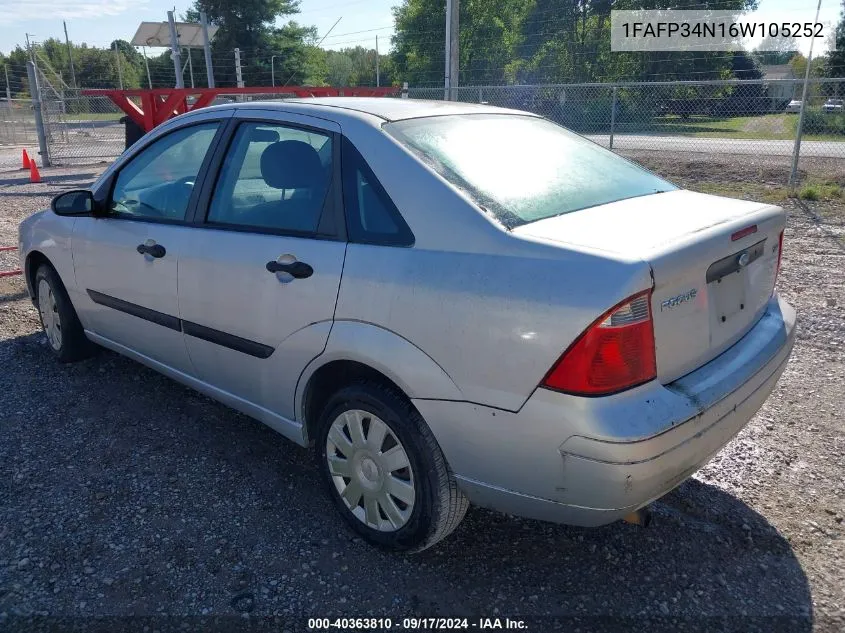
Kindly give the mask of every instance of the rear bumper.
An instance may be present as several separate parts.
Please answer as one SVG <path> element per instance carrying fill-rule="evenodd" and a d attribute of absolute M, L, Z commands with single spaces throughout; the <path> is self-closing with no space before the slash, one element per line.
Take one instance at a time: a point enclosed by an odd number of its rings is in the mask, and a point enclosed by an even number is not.
<path fill-rule="evenodd" d="M 708 364 L 666 386 L 655 381 L 612 397 L 582 398 L 538 389 L 517 414 L 466 403 L 414 401 L 436 436 L 466 495 L 476 504 L 527 517 L 579 525 L 599 525 L 611 522 L 665 494 L 701 467 L 746 425 L 768 397 L 785 367 L 794 344 L 795 312 L 788 304 L 774 296 L 761 320 L 736 344 Z"/>

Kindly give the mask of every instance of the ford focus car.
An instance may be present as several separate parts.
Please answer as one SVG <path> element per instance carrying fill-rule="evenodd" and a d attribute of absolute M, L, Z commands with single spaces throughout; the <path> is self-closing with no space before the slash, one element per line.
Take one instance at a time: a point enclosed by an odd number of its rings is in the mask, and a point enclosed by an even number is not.
<path fill-rule="evenodd" d="M 352 98 L 221 105 L 182 115 L 154 129 L 105 171 L 89 190 L 68 191 L 20 225 L 20 247 L 26 278 L 50 347 L 61 362 L 85 358 L 98 346 L 112 349 L 259 420 L 300 445 L 312 446 L 328 492 L 346 521 L 373 544 L 406 551 L 426 548 L 455 530 L 470 503 L 528 517 L 592 527 L 620 519 L 669 491 L 702 466 L 746 424 L 770 394 L 791 353 L 796 313 L 776 292 L 786 217 L 779 207 L 688 192 L 538 116 L 488 106 L 392 99 Z"/>

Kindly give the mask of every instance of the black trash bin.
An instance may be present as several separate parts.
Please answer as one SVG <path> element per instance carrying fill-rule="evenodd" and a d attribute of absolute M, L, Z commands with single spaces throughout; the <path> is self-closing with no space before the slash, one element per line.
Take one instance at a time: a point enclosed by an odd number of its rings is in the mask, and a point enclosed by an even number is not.
<path fill-rule="evenodd" d="M 130 116 L 122 116 L 119 121 L 125 125 L 125 149 L 127 149 L 143 137 L 145 133 L 142 127 L 137 124 Z"/>

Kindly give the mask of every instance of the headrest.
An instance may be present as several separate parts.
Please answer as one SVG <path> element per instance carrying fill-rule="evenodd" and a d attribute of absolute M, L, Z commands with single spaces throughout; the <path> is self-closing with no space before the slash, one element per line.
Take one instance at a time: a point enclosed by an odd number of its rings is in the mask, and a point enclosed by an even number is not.
<path fill-rule="evenodd" d="M 274 142 L 263 150 L 260 161 L 260 166 L 262 178 L 269 186 L 280 189 L 315 188 L 322 185 L 325 173 L 317 151 L 309 144 L 302 141 L 292 140 Z"/>

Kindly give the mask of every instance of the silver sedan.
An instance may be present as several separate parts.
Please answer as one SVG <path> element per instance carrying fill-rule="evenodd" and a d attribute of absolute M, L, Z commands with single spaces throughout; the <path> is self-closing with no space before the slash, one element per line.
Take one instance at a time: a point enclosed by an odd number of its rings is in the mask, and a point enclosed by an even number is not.
<path fill-rule="evenodd" d="M 617 521 L 666 493 L 702 466 L 744 426 L 768 397 L 785 366 L 794 342 L 795 312 L 775 292 L 786 216 L 779 207 L 688 192 L 538 116 L 486 106 L 393 99 L 353 98 L 222 105 L 180 116 L 153 130 L 106 170 L 90 189 L 66 192 L 20 225 L 20 249 L 27 281 L 51 348 L 60 361 L 78 361 L 101 345 L 138 361 L 261 421 L 302 446 L 312 446 L 329 494 L 347 522 L 374 545 L 410 551 L 428 547 L 455 530 L 470 503 L 528 517 L 587 526 Z"/>

